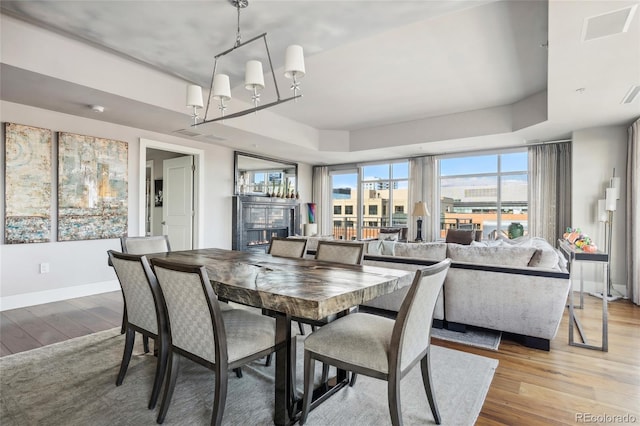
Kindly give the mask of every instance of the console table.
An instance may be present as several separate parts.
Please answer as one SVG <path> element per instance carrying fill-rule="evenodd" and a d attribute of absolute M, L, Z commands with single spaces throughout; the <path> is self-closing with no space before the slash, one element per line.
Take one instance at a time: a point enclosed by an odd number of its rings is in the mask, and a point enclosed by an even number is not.
<path fill-rule="evenodd" d="M 575 267 L 576 262 L 592 262 L 601 263 L 603 267 L 603 295 L 606 296 L 608 289 L 608 278 L 609 270 L 608 265 L 609 255 L 603 252 L 587 253 L 564 240 L 560 239 L 558 242 L 559 249 L 568 260 L 571 284 L 571 290 L 569 296 L 569 345 L 608 352 L 608 323 L 607 319 L 608 315 L 608 302 L 606 297 L 602 297 L 602 344 L 599 346 L 589 344 L 580 322 L 574 315 L 573 290 L 573 284 L 575 276 Z M 583 286 L 582 267 L 580 273 L 580 308 L 583 308 Z M 581 342 L 574 341 L 574 326 L 580 335 Z"/>

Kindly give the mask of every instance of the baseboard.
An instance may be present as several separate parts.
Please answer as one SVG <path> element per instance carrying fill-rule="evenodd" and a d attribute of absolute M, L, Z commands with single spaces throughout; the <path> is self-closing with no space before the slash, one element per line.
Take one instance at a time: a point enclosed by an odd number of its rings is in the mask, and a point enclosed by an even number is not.
<path fill-rule="evenodd" d="M 33 292 L 10 296 L 0 297 L 0 311 L 2 311 L 53 302 L 97 294 L 120 290 L 119 284 L 117 280 L 108 281 L 76 286 L 55 289 L 38 292 Z"/>

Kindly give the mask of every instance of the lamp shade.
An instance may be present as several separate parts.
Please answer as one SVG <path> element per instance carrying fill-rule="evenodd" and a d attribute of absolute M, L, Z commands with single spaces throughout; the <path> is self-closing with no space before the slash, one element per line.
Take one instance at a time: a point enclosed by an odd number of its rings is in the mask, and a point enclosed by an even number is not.
<path fill-rule="evenodd" d="M 620 197 L 620 177 L 612 177 L 610 180 L 610 188 L 614 189 L 613 194 L 614 195 L 616 200 L 621 198 Z"/>
<path fill-rule="evenodd" d="M 305 68 L 303 50 L 302 46 L 296 45 L 291 45 L 286 48 L 285 65 L 285 77 L 290 79 L 294 77 L 298 78 L 302 78 L 305 74 Z"/>
<path fill-rule="evenodd" d="M 249 90 L 260 89 L 265 88 L 263 71 L 261 62 L 256 60 L 251 60 L 246 63 L 245 72 L 245 88 Z"/>
<path fill-rule="evenodd" d="M 430 214 L 428 208 L 426 207 L 426 203 L 420 201 L 415 203 L 414 208 L 412 214 L 412 216 L 417 217 L 421 217 L 430 216 Z"/>
<path fill-rule="evenodd" d="M 613 188 L 607 188 L 606 191 L 606 198 L 605 207 L 607 211 L 615 211 L 616 209 L 616 200 L 617 202 L 615 191 L 617 191 Z"/>
<path fill-rule="evenodd" d="M 597 201 L 597 220 L 600 222 L 607 222 L 608 220 L 608 215 L 606 209 L 606 200 L 602 199 Z"/>
<path fill-rule="evenodd" d="M 197 85 L 187 85 L 187 98 L 186 105 L 190 107 L 194 107 L 201 108 L 203 107 L 203 103 L 202 88 Z"/>
<path fill-rule="evenodd" d="M 221 100 L 226 101 L 231 99 L 230 88 L 229 76 L 224 74 L 217 74 L 214 76 L 213 87 L 213 98 L 217 100 Z"/>

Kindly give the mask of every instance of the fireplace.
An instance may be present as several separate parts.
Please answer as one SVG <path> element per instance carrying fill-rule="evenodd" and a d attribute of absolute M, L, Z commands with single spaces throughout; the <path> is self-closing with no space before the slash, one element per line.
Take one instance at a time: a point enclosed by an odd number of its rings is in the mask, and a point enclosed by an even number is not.
<path fill-rule="evenodd" d="M 267 252 L 272 237 L 287 237 L 300 232 L 299 204 L 296 199 L 285 199 L 273 197 L 249 196 L 233 196 L 233 225 L 232 246 L 233 250 Z"/>

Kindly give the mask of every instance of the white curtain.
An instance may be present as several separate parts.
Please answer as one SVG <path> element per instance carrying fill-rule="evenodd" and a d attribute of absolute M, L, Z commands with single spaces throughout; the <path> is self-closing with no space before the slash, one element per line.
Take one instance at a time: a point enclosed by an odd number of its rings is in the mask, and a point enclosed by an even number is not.
<path fill-rule="evenodd" d="M 530 236 L 545 238 L 549 243 L 555 246 L 557 239 L 561 237 L 566 227 L 570 226 L 571 218 L 571 143 L 554 143 L 533 146 L 529 147 L 528 153 L 529 161 L 529 197 L 528 231 Z"/>
<path fill-rule="evenodd" d="M 434 180 L 434 165 L 435 161 L 433 156 L 421 157 L 409 159 L 409 172 L 408 219 L 408 240 L 414 240 L 417 234 L 417 219 L 412 216 L 413 209 L 416 202 L 425 201 L 428 210 L 432 216 L 423 218 L 422 237 L 424 241 L 433 241 L 434 231 L 433 219 L 434 211 L 434 195 L 435 191 Z"/>
<path fill-rule="evenodd" d="M 640 305 L 640 118 L 630 126 L 628 130 L 627 185 L 627 211 L 626 217 L 627 222 L 626 227 L 628 236 L 626 241 L 627 261 L 627 295 L 636 305 Z"/>
<path fill-rule="evenodd" d="M 316 223 L 318 223 L 318 235 L 331 235 L 333 231 L 332 222 L 333 207 L 332 196 L 332 186 L 331 177 L 327 166 L 317 166 L 313 168 L 313 181 L 312 185 L 313 201 L 316 205 Z"/>

